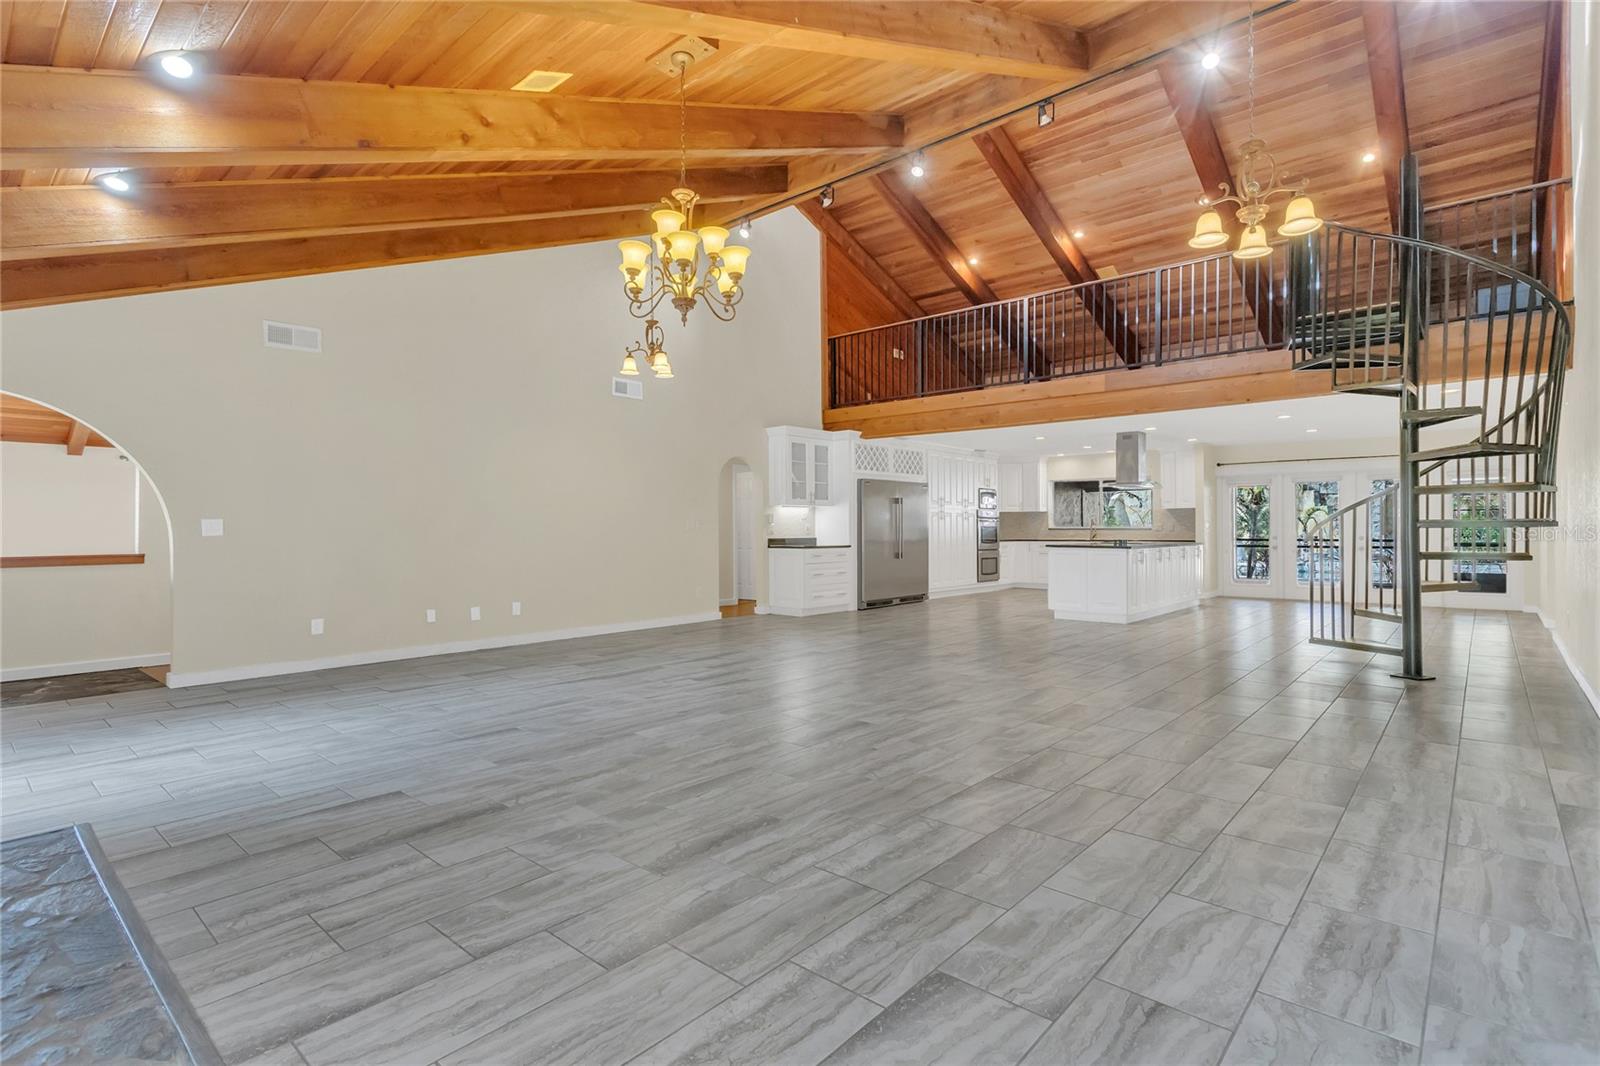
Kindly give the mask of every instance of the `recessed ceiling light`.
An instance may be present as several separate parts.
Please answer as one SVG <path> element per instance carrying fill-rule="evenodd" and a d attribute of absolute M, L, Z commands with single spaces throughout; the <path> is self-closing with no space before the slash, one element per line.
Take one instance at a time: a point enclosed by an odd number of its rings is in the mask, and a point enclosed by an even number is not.
<path fill-rule="evenodd" d="M 570 78 L 573 73 L 544 70 L 533 70 L 511 88 L 515 91 L 546 93 L 550 92 Z"/>
<path fill-rule="evenodd" d="M 1080 229 L 1072 230 L 1072 236 L 1076 239 L 1083 239 L 1086 233 Z"/>
<path fill-rule="evenodd" d="M 922 178 L 926 172 L 925 157 L 923 152 L 919 151 L 913 155 L 910 167 L 910 173 L 913 178 Z"/>
<path fill-rule="evenodd" d="M 967 257 L 967 262 L 971 265 L 976 266 L 978 262 L 977 256 L 973 255 Z"/>
<path fill-rule="evenodd" d="M 1149 427 L 1144 427 L 1143 432 L 1157 432 L 1157 427 L 1151 426 L 1147 426 Z"/>
<path fill-rule="evenodd" d="M 1192 438 L 1186 438 L 1186 443 L 1192 443 L 1197 442 L 1197 438 L 1190 437 Z"/>
<path fill-rule="evenodd" d="M 1057 458 L 1058 457 L 1064 457 L 1065 453 L 1063 452 L 1057 452 L 1059 453 L 1055 453 Z"/>
<path fill-rule="evenodd" d="M 120 172 L 109 172 L 97 176 L 92 180 L 105 190 L 116 193 L 125 193 L 130 191 L 132 187 L 131 181 Z"/>
<path fill-rule="evenodd" d="M 1039 435 L 1034 438 L 1037 441 L 1041 441 L 1045 440 L 1045 436 Z"/>
<path fill-rule="evenodd" d="M 1315 428 L 1308 428 L 1304 431 L 1308 434 L 1313 434 L 1319 431 Z"/>
<path fill-rule="evenodd" d="M 1368 164 L 1375 162 L 1377 158 L 1377 156 L 1375 152 L 1369 150 L 1363 153 L 1361 159 L 1363 163 Z"/>
<path fill-rule="evenodd" d="M 170 52 L 160 56 L 157 62 L 160 69 L 164 74 L 172 78 L 183 80 L 191 79 L 197 72 L 196 65 L 188 55 L 182 52 Z"/>
<path fill-rule="evenodd" d="M 1276 416 L 1277 420 L 1289 420 L 1292 416 L 1288 414 L 1281 414 Z"/>
<path fill-rule="evenodd" d="M 1202 68 L 1206 70 L 1215 70 L 1219 65 L 1221 60 L 1220 53 L 1214 51 L 1208 51 L 1202 56 L 1201 63 Z"/>
<path fill-rule="evenodd" d="M 1092 450 L 1093 446 L 1089 444 L 1086 444 L 1081 447 L 1085 450 Z"/>

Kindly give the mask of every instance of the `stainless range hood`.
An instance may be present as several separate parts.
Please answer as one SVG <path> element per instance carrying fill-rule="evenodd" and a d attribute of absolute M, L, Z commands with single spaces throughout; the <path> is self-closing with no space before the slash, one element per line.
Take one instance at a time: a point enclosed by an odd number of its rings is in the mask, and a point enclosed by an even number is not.
<path fill-rule="evenodd" d="M 1105 484 L 1107 488 L 1133 490 L 1154 488 L 1157 484 L 1148 478 L 1146 447 L 1147 443 L 1145 433 L 1136 431 L 1118 433 L 1116 439 L 1116 470 L 1115 479 Z"/>

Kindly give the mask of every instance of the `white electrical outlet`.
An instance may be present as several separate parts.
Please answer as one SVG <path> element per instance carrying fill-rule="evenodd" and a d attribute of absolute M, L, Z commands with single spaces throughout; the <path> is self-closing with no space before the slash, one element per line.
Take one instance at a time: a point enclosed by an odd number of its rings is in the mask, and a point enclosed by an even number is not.
<path fill-rule="evenodd" d="M 522 612 L 522 603 L 519 601 L 512 601 L 511 608 L 511 612 L 512 616 L 520 616 Z"/>
<path fill-rule="evenodd" d="M 324 618 L 314 618 L 310 620 L 310 631 L 311 635 L 322 635 L 324 632 Z"/>
<path fill-rule="evenodd" d="M 219 537 L 224 535 L 224 520 L 219 518 L 202 518 L 200 524 L 200 536 L 205 537 Z"/>
<path fill-rule="evenodd" d="M 477 621 L 481 620 L 481 609 L 477 606 L 472 606 L 469 611 L 470 621 Z"/>
<path fill-rule="evenodd" d="M 436 611 L 435 609 L 427 609 L 425 613 L 425 619 L 427 623 L 435 623 L 437 618 Z"/>

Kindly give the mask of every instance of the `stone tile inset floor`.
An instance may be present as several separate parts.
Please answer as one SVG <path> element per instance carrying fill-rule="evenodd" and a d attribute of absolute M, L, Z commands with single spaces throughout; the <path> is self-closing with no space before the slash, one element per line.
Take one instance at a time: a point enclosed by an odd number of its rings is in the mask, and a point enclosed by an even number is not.
<path fill-rule="evenodd" d="M 1600 972 L 1593 938 L 1600 885 L 1600 723 L 1533 616 L 1431 611 L 1427 617 L 1429 684 L 1394 681 L 1389 660 L 1306 644 L 1300 604 L 1227 600 L 1129 627 L 1051 621 L 1040 593 L 1016 590 L 875 612 L 694 626 L 191 689 L 142 691 L 2 708 L 3 837 L 89 821 L 225 1057 L 283 1062 L 920 1062 L 1587 1062 L 1600 1060 Z"/>

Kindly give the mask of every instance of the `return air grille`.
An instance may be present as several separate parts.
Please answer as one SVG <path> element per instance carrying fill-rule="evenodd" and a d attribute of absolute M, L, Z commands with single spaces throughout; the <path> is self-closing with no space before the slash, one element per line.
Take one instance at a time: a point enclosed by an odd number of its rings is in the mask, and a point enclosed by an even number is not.
<path fill-rule="evenodd" d="M 263 325 L 264 344 L 268 347 L 315 353 L 320 353 L 322 349 L 322 337 L 320 329 L 311 327 L 264 320 Z"/>
<path fill-rule="evenodd" d="M 618 398 L 625 398 L 637 400 L 643 400 L 643 389 L 641 381 L 618 377 L 612 377 L 611 396 Z"/>

